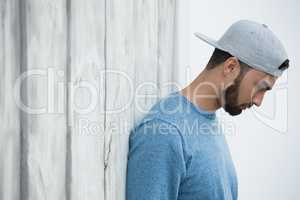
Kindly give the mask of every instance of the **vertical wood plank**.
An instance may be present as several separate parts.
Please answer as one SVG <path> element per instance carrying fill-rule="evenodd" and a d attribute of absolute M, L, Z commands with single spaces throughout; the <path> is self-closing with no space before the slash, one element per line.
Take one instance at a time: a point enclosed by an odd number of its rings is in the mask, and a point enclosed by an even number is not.
<path fill-rule="evenodd" d="M 125 189 L 129 131 L 132 127 L 134 123 L 140 119 L 158 99 L 159 95 L 165 95 L 171 91 L 165 84 L 172 80 L 173 40 L 173 35 L 175 8 L 175 0 L 140 0 L 136 1 L 130 0 L 125 2 L 120 0 L 110 0 L 107 6 L 107 66 L 108 71 L 106 79 L 107 83 L 107 108 L 106 106 L 108 130 L 112 130 L 105 135 L 106 143 L 105 147 L 109 153 L 107 167 L 105 171 L 106 179 L 106 199 L 111 200 L 120 200 L 125 199 Z M 119 75 L 111 75 L 108 70 L 118 71 Z"/>
<path fill-rule="evenodd" d="M 135 1 L 134 14 L 134 37 L 135 59 L 134 67 L 135 73 L 133 77 L 132 77 L 135 84 L 134 114 L 134 122 L 138 122 L 148 111 L 153 104 L 158 100 L 159 96 L 158 80 L 159 76 L 158 61 L 158 49 L 159 45 L 158 34 L 159 11 L 158 6 L 158 0 L 154 0 L 150 1 L 149 0 L 145 1 Z"/>
<path fill-rule="evenodd" d="M 171 92 L 175 89 L 176 85 L 174 82 L 174 56 L 175 30 L 176 8 L 176 0 L 158 0 L 159 5 L 158 6 L 158 21 L 159 19 L 158 26 L 158 45 L 159 43 L 158 52 L 158 83 L 160 90 L 160 96 L 164 96 Z"/>
<path fill-rule="evenodd" d="M 71 200 L 95 200 L 104 199 L 104 106 L 105 92 L 104 88 L 105 74 L 105 19 L 105 0 L 70 0 L 70 81 L 71 81 L 69 97 L 69 109 L 70 111 L 69 116 L 71 129 L 71 192 Z"/>
<path fill-rule="evenodd" d="M 23 107 L 22 127 L 22 131 L 24 139 L 23 145 L 24 159 L 23 166 L 24 174 L 22 183 L 24 188 L 23 190 L 23 199 L 37 200 L 46 199 L 57 199 L 62 200 L 66 199 L 65 187 L 66 149 L 66 118 L 65 91 L 64 86 L 66 78 L 66 39 L 67 35 L 66 12 L 66 2 L 63 0 L 25 0 L 23 3 L 23 35 L 23 70 L 27 73 L 22 83 L 26 83 L 22 91 L 25 96 L 25 107 Z"/>
<path fill-rule="evenodd" d="M 134 86 L 135 42 L 135 35 L 136 37 L 134 20 L 139 16 L 134 16 L 134 9 L 137 1 L 133 0 L 108 0 L 106 8 L 107 18 L 107 67 L 106 76 L 107 102 L 106 106 L 107 124 L 107 131 L 105 137 L 105 142 L 107 165 L 105 171 L 105 200 L 122 200 L 125 196 L 125 187 L 126 169 L 128 146 L 128 132 L 133 122 L 134 114 L 133 108 Z"/>
<path fill-rule="evenodd" d="M 20 48 L 19 41 L 20 43 L 19 26 L 19 2 L 16 0 L 5 1 L 7 0 L 0 0 L 0 22 L 1 26 L 0 31 L 0 77 L 1 75 L 0 82 L 0 200 L 17 200 L 20 196 L 20 189 L 19 185 L 20 181 L 20 126 L 20 121 L 19 112 L 14 100 L 14 84 L 19 74 L 20 70 L 19 50 Z"/>

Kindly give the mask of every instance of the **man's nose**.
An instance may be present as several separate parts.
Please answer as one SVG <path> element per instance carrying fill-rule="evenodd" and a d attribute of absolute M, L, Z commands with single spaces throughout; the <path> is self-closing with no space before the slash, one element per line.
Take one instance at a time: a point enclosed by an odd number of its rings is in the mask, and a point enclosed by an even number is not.
<path fill-rule="evenodd" d="M 254 104 L 258 107 L 261 105 L 264 97 L 265 92 L 261 92 L 259 93 L 258 93 L 253 97 L 252 102 Z"/>

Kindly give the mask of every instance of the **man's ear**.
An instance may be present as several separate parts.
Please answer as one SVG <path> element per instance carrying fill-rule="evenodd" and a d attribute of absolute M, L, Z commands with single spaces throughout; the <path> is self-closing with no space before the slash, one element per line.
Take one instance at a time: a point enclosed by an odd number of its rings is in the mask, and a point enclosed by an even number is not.
<path fill-rule="evenodd" d="M 234 81 L 239 74 L 241 69 L 241 68 L 240 64 L 237 58 L 235 57 L 229 57 L 223 64 L 223 72 L 224 78 L 230 81 L 230 80 Z"/>

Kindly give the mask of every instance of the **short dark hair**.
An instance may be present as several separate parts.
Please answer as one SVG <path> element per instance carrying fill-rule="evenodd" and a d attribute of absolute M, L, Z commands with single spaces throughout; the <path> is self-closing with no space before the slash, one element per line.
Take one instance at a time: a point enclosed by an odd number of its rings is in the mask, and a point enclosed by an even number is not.
<path fill-rule="evenodd" d="M 221 50 L 217 48 L 216 47 L 205 69 L 209 70 L 214 68 L 226 61 L 229 58 L 234 56 L 225 51 Z M 289 59 L 286 59 L 278 68 L 278 69 L 283 71 L 289 67 Z M 243 71 L 249 71 L 246 69 L 251 69 L 251 66 L 250 66 L 243 62 L 239 60 L 242 70 Z"/>
<path fill-rule="evenodd" d="M 211 57 L 210 58 L 206 67 L 207 70 L 210 70 L 216 67 L 224 62 L 229 58 L 234 56 L 227 52 L 219 49 L 217 48 L 216 47 Z M 250 69 L 251 67 L 243 62 L 239 60 L 241 67 L 243 70 L 244 72 L 244 69 Z"/>

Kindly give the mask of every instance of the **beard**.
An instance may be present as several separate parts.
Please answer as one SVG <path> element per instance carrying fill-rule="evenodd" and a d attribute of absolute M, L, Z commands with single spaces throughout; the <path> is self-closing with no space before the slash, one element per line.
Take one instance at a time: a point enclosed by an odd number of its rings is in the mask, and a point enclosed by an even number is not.
<path fill-rule="evenodd" d="M 249 104 L 240 104 L 239 106 L 238 101 L 239 91 L 240 85 L 243 77 L 241 74 L 233 81 L 235 82 L 224 91 L 224 110 L 228 113 L 233 116 L 238 115 L 243 111 L 242 107 L 247 106 L 249 106 Z"/>
<path fill-rule="evenodd" d="M 240 106 L 238 104 L 238 94 L 239 84 L 234 83 L 234 84 L 228 87 L 225 91 L 225 97 L 224 95 L 225 101 L 224 110 L 228 113 L 233 116 L 238 115 L 242 112 L 242 110 Z"/>

